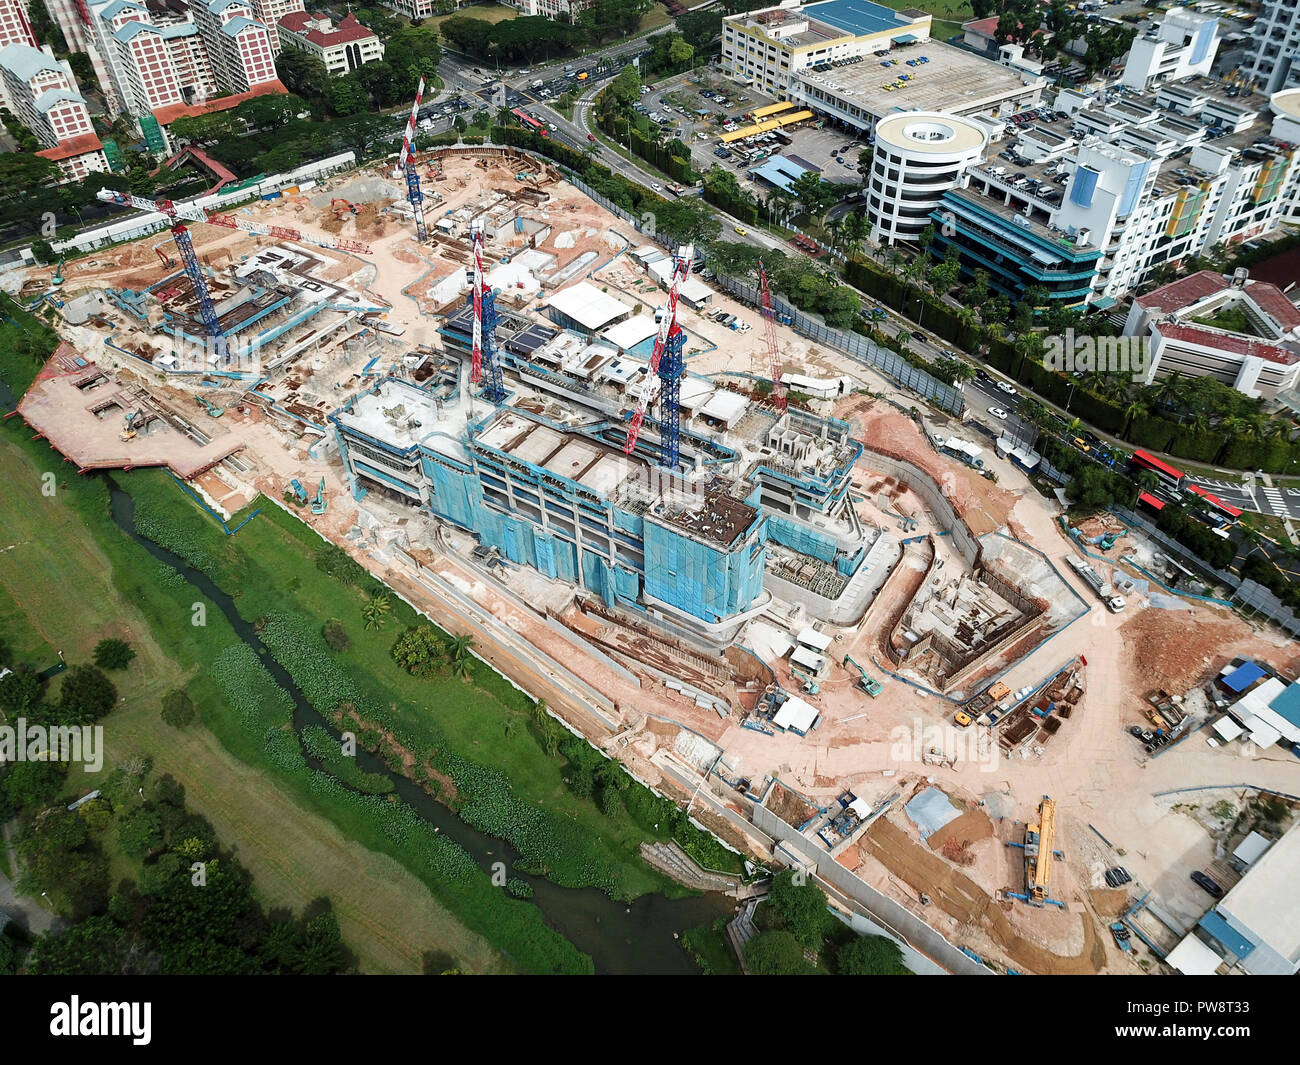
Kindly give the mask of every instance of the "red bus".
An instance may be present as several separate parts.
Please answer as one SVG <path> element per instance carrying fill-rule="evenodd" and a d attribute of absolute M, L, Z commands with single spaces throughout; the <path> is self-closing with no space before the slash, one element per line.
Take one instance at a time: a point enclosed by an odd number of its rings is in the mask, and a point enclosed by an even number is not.
<path fill-rule="evenodd" d="M 1186 490 L 1203 498 L 1207 503 L 1221 514 L 1234 521 L 1241 517 L 1243 511 L 1228 504 L 1202 487 L 1195 485 L 1190 485 Z"/>
<path fill-rule="evenodd" d="M 1143 450 L 1135 450 L 1130 459 L 1130 468 L 1138 472 L 1147 471 L 1155 473 L 1162 485 L 1174 490 L 1181 489 L 1186 476 L 1180 471 Z"/>
<path fill-rule="evenodd" d="M 547 130 L 544 124 L 538 120 L 530 116 L 521 109 L 513 109 L 510 113 L 514 116 L 526 127 L 534 130 L 544 137 L 549 135 Z"/>

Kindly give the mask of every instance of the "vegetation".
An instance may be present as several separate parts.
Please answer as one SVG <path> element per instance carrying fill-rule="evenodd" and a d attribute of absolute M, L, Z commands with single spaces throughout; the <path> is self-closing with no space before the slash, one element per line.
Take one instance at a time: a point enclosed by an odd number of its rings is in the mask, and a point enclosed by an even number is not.
<path fill-rule="evenodd" d="M 901 948 L 891 939 L 879 936 L 863 936 L 841 946 L 836 955 L 837 971 L 842 975 L 861 975 L 892 976 L 911 975 L 903 964 Z"/>
<path fill-rule="evenodd" d="M 804 957 L 804 948 L 792 933 L 781 930 L 759 932 L 745 946 L 746 967 L 752 975 L 807 975 L 813 970 Z"/>
<path fill-rule="evenodd" d="M 127 642 L 117 638 L 108 638 L 100 641 L 95 647 L 93 654 L 95 665 L 102 669 L 109 669 L 118 670 L 125 669 L 134 658 L 136 653 Z"/>
<path fill-rule="evenodd" d="M 176 728 L 182 728 L 191 724 L 196 717 L 196 713 L 193 701 L 185 691 L 174 689 L 165 695 L 162 701 L 161 714 L 162 720 L 169 725 Z"/>

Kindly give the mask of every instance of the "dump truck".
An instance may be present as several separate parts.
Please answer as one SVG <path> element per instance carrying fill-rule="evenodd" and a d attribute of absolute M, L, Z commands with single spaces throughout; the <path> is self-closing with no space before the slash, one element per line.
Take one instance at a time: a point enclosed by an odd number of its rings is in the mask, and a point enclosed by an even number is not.
<path fill-rule="evenodd" d="M 964 713 L 972 720 L 989 711 L 1004 698 L 1011 693 L 1011 689 L 1005 684 L 999 681 L 994 683 L 968 701 L 963 708 Z"/>

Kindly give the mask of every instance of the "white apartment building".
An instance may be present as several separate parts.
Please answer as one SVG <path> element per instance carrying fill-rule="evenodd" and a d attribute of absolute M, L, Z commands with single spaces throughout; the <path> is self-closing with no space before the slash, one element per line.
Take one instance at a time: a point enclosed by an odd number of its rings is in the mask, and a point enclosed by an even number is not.
<path fill-rule="evenodd" d="M 39 46 L 29 21 L 24 0 L 0 0 L 0 48 L 13 44 L 20 44 L 35 48 Z"/>
<path fill-rule="evenodd" d="M 435 14 L 435 5 L 434 0 L 380 0 L 385 6 L 413 20 L 428 18 Z"/>
<path fill-rule="evenodd" d="M 1151 89 L 1161 83 L 1210 73 L 1218 46 L 1218 19 L 1197 12 L 1175 8 L 1168 12 L 1158 26 L 1133 40 L 1120 81 L 1122 85 L 1140 92 Z"/>
<path fill-rule="evenodd" d="M 255 19 L 251 2 L 244 0 L 195 0 L 192 8 L 196 26 L 210 57 L 218 83 L 232 93 L 239 94 L 277 80 L 274 62 L 275 53 L 271 41 L 271 33 L 265 25 Z"/>
<path fill-rule="evenodd" d="M 6 100 L 15 114 L 46 148 L 36 153 L 59 164 L 64 180 L 78 180 L 92 172 L 108 170 L 101 143 L 95 132 L 87 106 L 77 90 L 77 85 L 69 66 L 54 58 L 52 51 L 12 42 L 0 49 L 0 77 L 3 81 Z"/>
<path fill-rule="evenodd" d="M 1300 5 L 1294 0 L 1262 0 L 1241 72 L 1261 92 L 1272 93 L 1285 88 L 1300 87 Z"/>
<path fill-rule="evenodd" d="M 367 63 L 383 60 L 384 46 L 376 34 L 364 26 L 350 12 L 335 28 L 327 17 L 301 11 L 283 16 L 276 25 L 281 49 L 299 49 L 319 58 L 331 75 L 343 75 Z"/>

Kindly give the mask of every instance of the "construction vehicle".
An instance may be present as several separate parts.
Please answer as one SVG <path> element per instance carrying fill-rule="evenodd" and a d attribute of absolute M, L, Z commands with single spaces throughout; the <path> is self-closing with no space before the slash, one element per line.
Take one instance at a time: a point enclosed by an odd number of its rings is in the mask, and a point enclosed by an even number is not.
<path fill-rule="evenodd" d="M 1050 882 L 1055 830 L 1054 820 L 1055 810 L 1055 801 L 1045 794 L 1039 806 L 1038 812 L 1039 820 L 1026 826 L 1024 849 L 1026 895 L 1030 904 L 1042 907 L 1048 900 L 1047 892 Z"/>
<path fill-rule="evenodd" d="M 856 683 L 857 688 L 874 698 L 878 696 L 882 690 L 882 684 L 871 676 L 855 661 L 846 654 L 843 659 L 842 664 L 847 670 L 850 666 L 857 669 L 860 675 Z"/>
<path fill-rule="evenodd" d="M 295 478 L 290 483 L 289 490 L 296 498 L 300 504 L 304 505 L 308 503 L 308 495 L 306 490 L 299 480 Z"/>
<path fill-rule="evenodd" d="M 123 428 L 119 435 L 119 440 L 123 442 L 127 442 L 135 438 L 138 434 L 133 425 L 136 418 L 140 415 L 140 411 L 136 410 L 128 413 L 125 416 Z"/>
<path fill-rule="evenodd" d="M 1001 682 L 994 682 L 988 688 L 971 698 L 957 715 L 956 720 L 959 726 L 966 727 L 983 714 L 997 711 L 1000 707 L 1000 703 L 1011 691 L 1007 685 Z M 966 717 L 964 723 L 960 718 Z"/>
<path fill-rule="evenodd" d="M 224 411 L 202 396 L 196 396 L 196 401 L 210 417 L 219 418 L 224 414 Z"/>
<path fill-rule="evenodd" d="M 64 279 L 63 272 L 64 258 L 60 257 L 55 273 L 51 279 L 51 285 L 56 287 L 62 285 Z"/>
<path fill-rule="evenodd" d="M 802 682 L 802 689 L 806 694 L 815 695 L 819 694 L 820 690 L 819 684 L 814 680 L 796 668 L 792 666 L 791 669 L 792 676 L 798 679 Z"/>
<path fill-rule="evenodd" d="M 345 199 L 337 198 L 332 198 L 330 204 L 331 209 L 334 210 L 336 220 L 341 218 L 345 213 L 349 212 L 354 215 L 358 214 L 359 209 L 357 205 L 350 202 Z M 335 205 L 342 205 L 342 210 L 338 209 Z"/>
<path fill-rule="evenodd" d="M 177 263 L 163 250 L 161 246 L 164 242 L 160 242 L 152 246 L 152 249 L 159 258 L 165 269 L 174 269 Z"/>
<path fill-rule="evenodd" d="M 1111 585 L 1103 580 L 1100 574 L 1086 562 L 1076 556 L 1072 556 L 1067 559 L 1068 563 L 1078 574 L 1094 591 L 1112 613 L 1117 613 L 1125 609 L 1126 603 L 1122 596 L 1115 593 Z"/>
<path fill-rule="evenodd" d="M 972 718 L 966 711 L 959 710 L 954 713 L 954 722 L 957 727 L 964 728 L 969 727 L 973 722 Z"/>
<path fill-rule="evenodd" d="M 312 502 L 312 513 L 316 515 L 324 514 L 327 509 L 327 503 L 325 495 L 325 479 L 322 477 L 315 497 Z"/>

